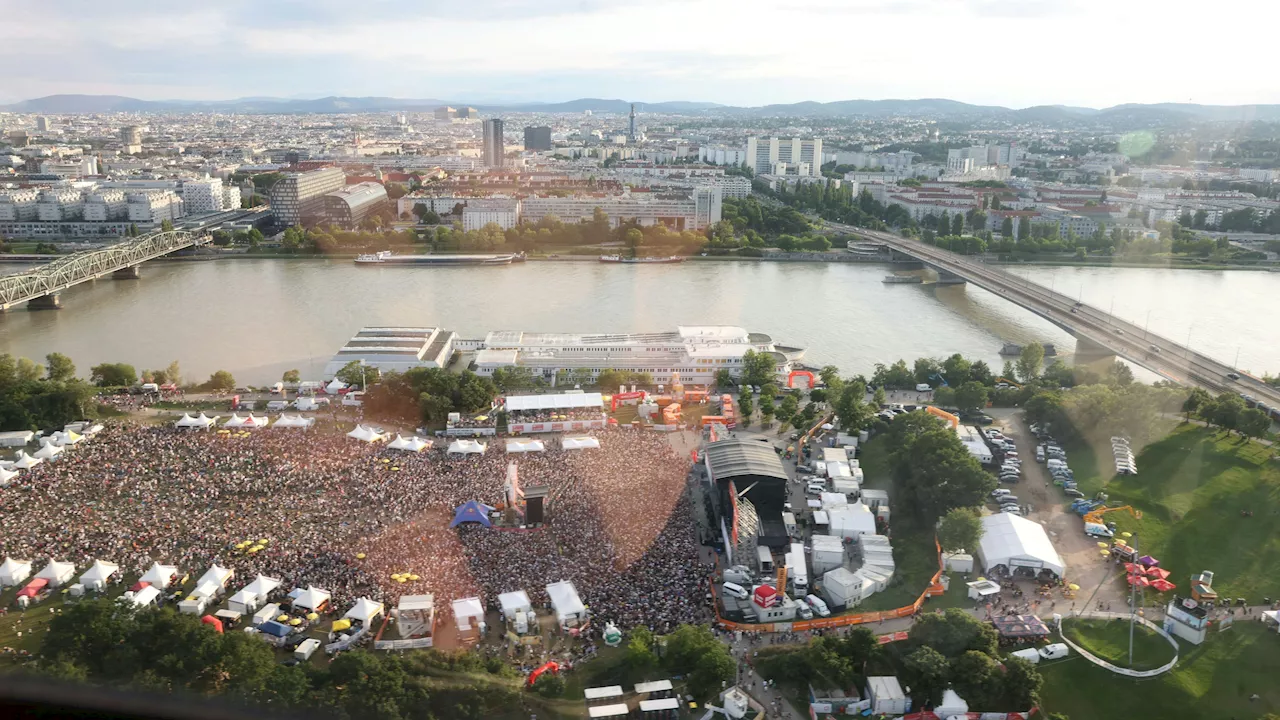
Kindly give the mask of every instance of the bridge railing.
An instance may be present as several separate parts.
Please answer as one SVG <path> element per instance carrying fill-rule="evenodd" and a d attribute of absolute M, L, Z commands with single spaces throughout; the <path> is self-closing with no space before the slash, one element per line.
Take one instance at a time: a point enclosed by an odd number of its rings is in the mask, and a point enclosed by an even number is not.
<path fill-rule="evenodd" d="M 200 243 L 203 236 L 195 233 L 175 230 L 158 232 L 98 249 L 74 253 L 28 271 L 0 277 L 0 306 L 7 306 L 60 291 L 85 280 L 94 278 Z"/>

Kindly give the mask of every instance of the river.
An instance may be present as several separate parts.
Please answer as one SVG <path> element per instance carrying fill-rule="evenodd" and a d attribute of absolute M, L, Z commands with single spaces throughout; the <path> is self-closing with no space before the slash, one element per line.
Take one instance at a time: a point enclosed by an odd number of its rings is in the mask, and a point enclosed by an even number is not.
<path fill-rule="evenodd" d="M 582 262 L 534 262 L 504 267 L 357 267 L 349 260 L 262 260 L 151 263 L 143 268 L 141 281 L 99 280 L 64 292 L 62 310 L 33 312 L 18 308 L 0 317 L 0 352 L 40 359 L 54 350 L 70 356 L 83 374 L 100 362 L 126 362 L 142 370 L 180 361 L 186 380 L 205 378 L 216 369 L 230 370 L 241 384 L 273 383 L 286 369 L 299 368 L 305 378 L 317 380 L 330 356 L 363 325 L 440 326 L 475 339 L 492 330 L 619 332 L 671 330 L 678 324 L 731 324 L 772 335 L 777 342 L 807 348 L 807 365 L 835 364 L 848 373 L 870 373 L 875 363 L 958 352 L 1000 368 L 1002 343 L 1055 343 L 1060 355 L 1070 355 L 1076 344 L 1068 334 L 1037 316 L 974 286 L 886 285 L 881 280 L 892 269 L 881 265 L 759 262 L 694 262 L 663 266 L 621 266 Z M 1188 337 L 1196 348 L 1229 363 L 1240 353 L 1239 366 L 1259 373 L 1280 371 L 1280 274 L 1125 268 L 1034 267 L 1015 271 L 1108 310 L 1114 297 L 1115 313 L 1141 325 L 1150 311 L 1150 329 L 1183 343 Z"/>

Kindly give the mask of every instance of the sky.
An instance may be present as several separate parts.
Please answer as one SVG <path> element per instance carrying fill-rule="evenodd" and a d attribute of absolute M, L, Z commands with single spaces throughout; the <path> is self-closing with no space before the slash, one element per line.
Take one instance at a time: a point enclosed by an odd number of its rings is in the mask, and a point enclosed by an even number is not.
<path fill-rule="evenodd" d="M 1 103 L 64 93 L 123 95 L 143 99 L 223 100 L 244 97 L 386 96 L 490 104 L 598 97 L 644 102 L 687 100 L 746 106 L 805 101 L 937 97 L 1013 107 L 1053 104 L 1103 107 L 1126 102 L 1280 103 L 1272 44 L 1247 28 L 1275 28 L 1280 17 L 1280 3 L 1233 0 L 860 0 L 464 0 L 219 0 L 210 4 L 147 0 L 0 0 Z"/>

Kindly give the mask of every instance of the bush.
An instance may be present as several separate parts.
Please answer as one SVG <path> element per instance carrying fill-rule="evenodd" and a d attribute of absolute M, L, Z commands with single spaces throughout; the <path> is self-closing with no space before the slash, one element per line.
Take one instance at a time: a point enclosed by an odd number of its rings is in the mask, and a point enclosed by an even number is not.
<path fill-rule="evenodd" d="M 564 693 L 566 685 L 565 680 L 557 673 L 546 672 L 539 676 L 532 687 L 533 691 L 544 697 L 551 698 L 556 698 L 561 697 Z"/>

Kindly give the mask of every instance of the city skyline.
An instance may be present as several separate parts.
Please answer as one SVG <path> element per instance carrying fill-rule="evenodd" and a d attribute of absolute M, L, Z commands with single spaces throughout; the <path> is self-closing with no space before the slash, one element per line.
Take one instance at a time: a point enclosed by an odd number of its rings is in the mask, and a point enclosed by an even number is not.
<path fill-rule="evenodd" d="M 244 97 L 380 96 L 442 99 L 495 105 L 592 97 L 685 100 L 744 106 L 857 98 L 951 98 L 968 103 L 1016 108 L 1048 104 L 1105 107 L 1123 103 L 1176 102 L 1243 104 L 1280 102 L 1280 87 L 1259 86 L 1248 72 L 1224 72 L 1214 63 L 1174 63 L 1151 38 L 1192 40 L 1225 36 L 1245 23 L 1267 26 L 1280 12 L 1272 6 L 1219 3 L 1209 15 L 1187 2 L 1011 2 L 1007 0 L 810 2 L 783 13 L 790 28 L 825 28 L 827 37 L 763 46 L 747 42 L 773 5 L 711 1 L 638 5 L 592 0 L 521 5 L 502 0 L 403 7 L 372 1 L 353 14 L 349 4 L 328 1 L 251 3 L 234 0 L 214 6 L 158 8 L 140 0 L 125 0 L 108 8 L 87 2 L 5 4 L 11 35 L 0 49 L 0 59 L 25 68 L 0 91 L 0 104 L 55 94 L 112 94 L 151 100 L 209 100 Z M 1232 65 L 1263 67 L 1268 59 L 1265 45 L 1234 44 Z M 672 16 L 694 30 L 687 33 L 618 33 Z M 1042 41 L 1054 37 L 1064 44 L 1045 51 Z"/>

